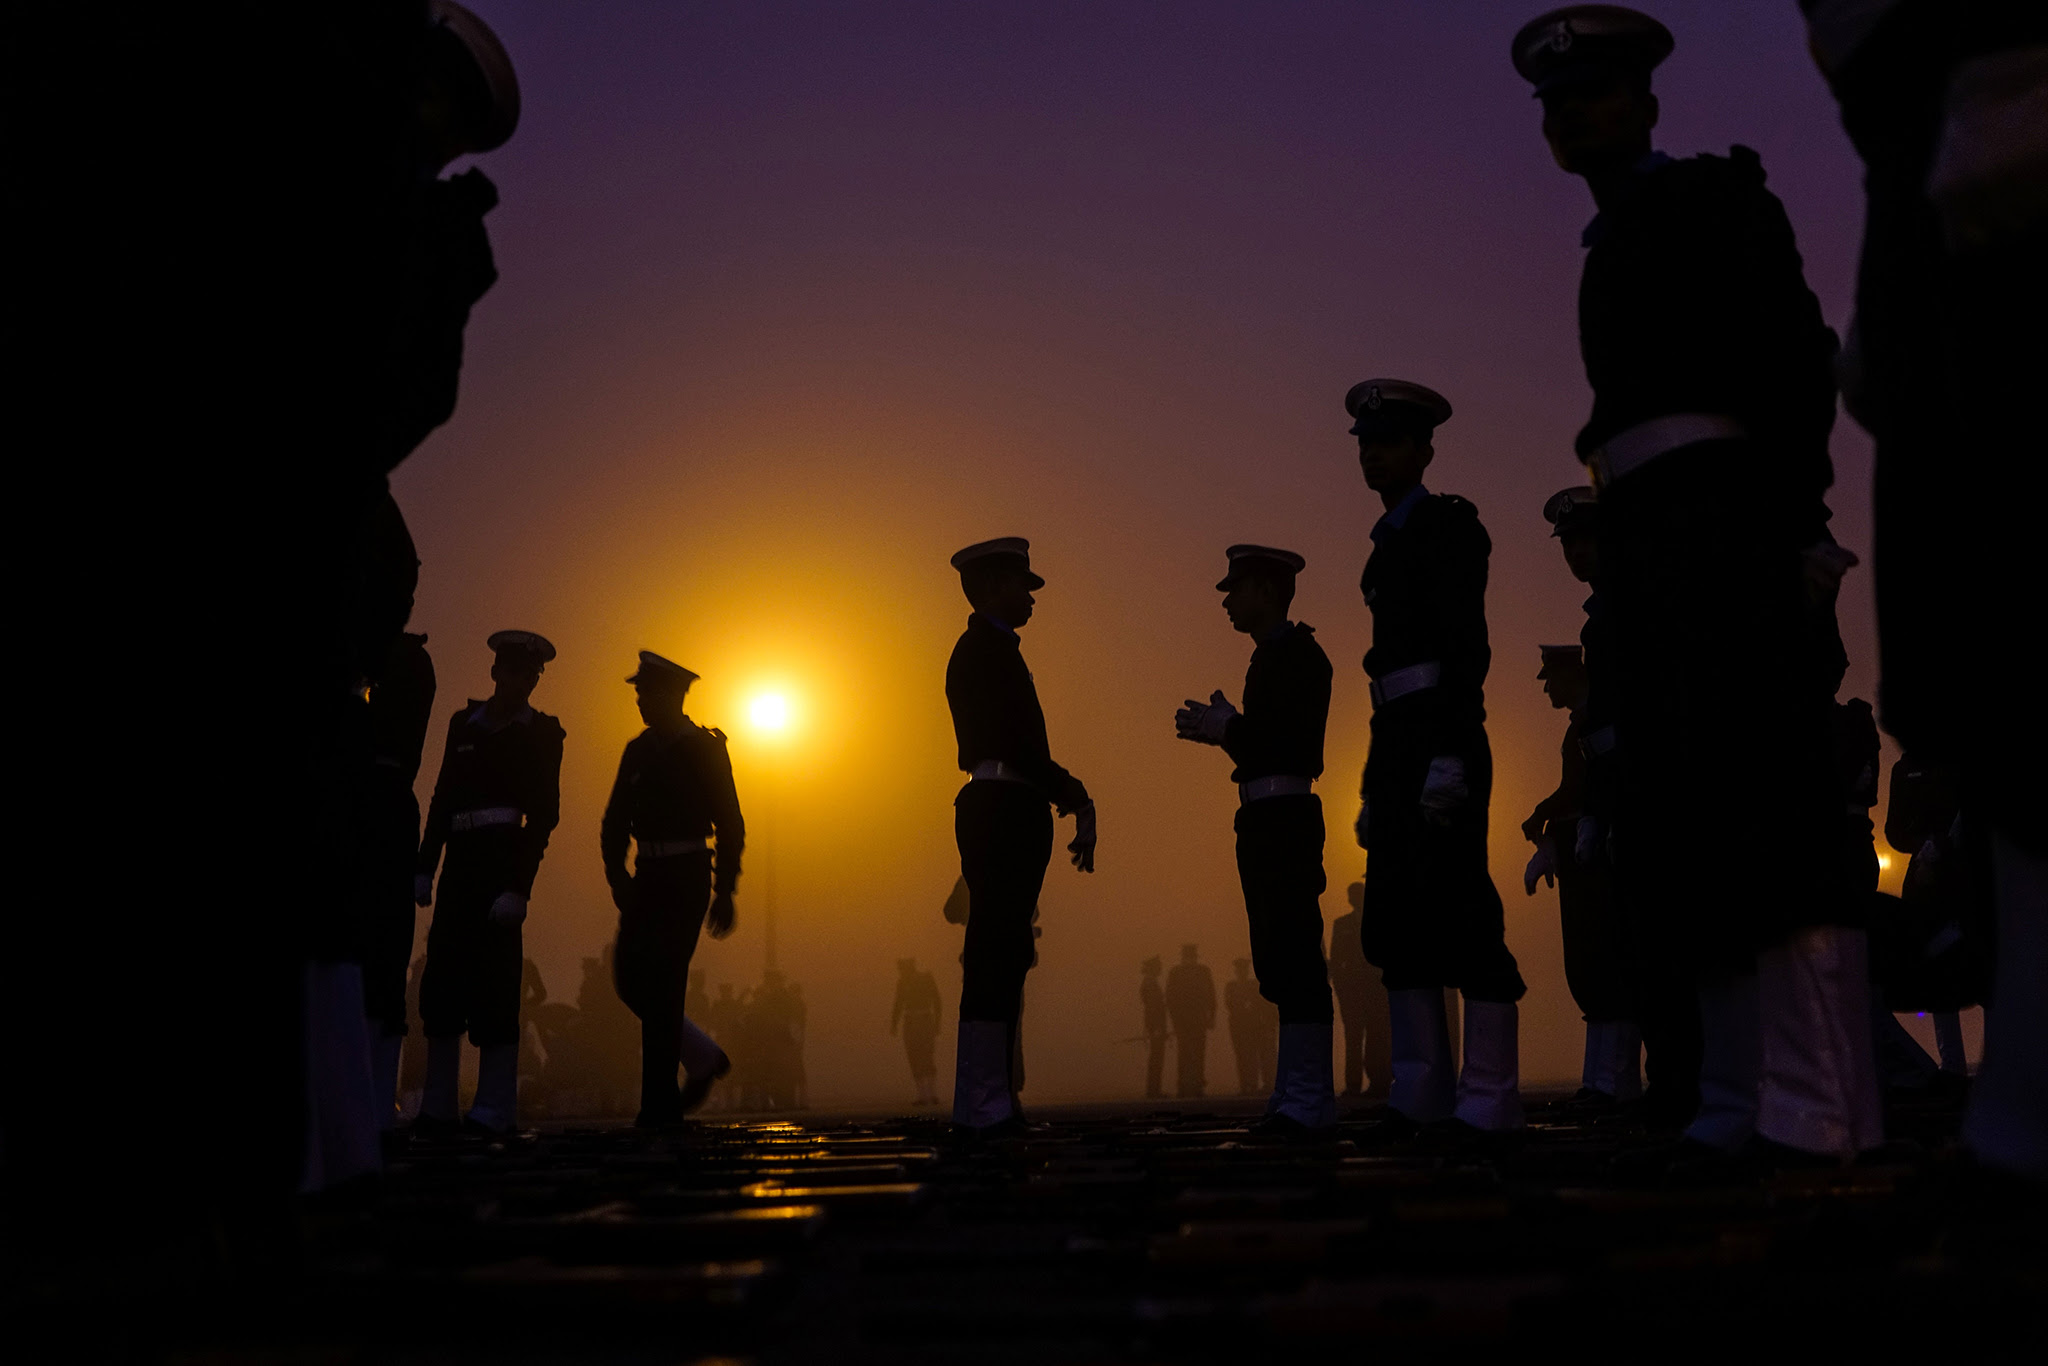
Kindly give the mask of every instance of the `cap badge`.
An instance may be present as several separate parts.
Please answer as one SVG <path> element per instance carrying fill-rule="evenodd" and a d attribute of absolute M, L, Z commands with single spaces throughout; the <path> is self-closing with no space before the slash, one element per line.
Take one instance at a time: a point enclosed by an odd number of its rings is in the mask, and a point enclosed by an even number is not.
<path fill-rule="evenodd" d="M 1365 406 L 1370 410 L 1377 411 L 1382 406 L 1383 398 L 1381 390 L 1377 384 L 1368 388 L 1364 398 Z"/>
<path fill-rule="evenodd" d="M 1548 44 L 1552 51 L 1562 54 L 1570 49 L 1575 38 L 1569 20 L 1561 20 L 1552 35 Z"/>

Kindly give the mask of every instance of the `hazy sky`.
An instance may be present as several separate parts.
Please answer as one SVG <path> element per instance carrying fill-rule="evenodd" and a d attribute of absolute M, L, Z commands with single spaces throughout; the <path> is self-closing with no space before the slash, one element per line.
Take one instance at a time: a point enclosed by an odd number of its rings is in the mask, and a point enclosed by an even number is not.
<path fill-rule="evenodd" d="M 1325 780 L 1331 918 L 1364 862 L 1348 835 L 1370 711 L 1359 661 L 1370 631 L 1355 585 L 1379 506 L 1360 481 L 1340 399 L 1356 379 L 1391 374 L 1432 384 L 1456 405 L 1428 484 L 1473 499 L 1492 534 L 1493 865 L 1525 976 L 1524 1076 L 1575 1079 L 1581 1040 L 1561 972 L 1554 893 L 1522 896 L 1520 819 L 1554 783 L 1561 723 L 1534 682 L 1538 642 L 1576 640 L 1581 599 L 1539 514 L 1545 496 L 1582 478 L 1569 444 L 1588 407 L 1573 313 L 1588 195 L 1552 165 L 1507 43 L 1538 6 L 1469 0 L 1404 3 L 525 3 L 473 0 L 515 54 L 525 99 L 518 137 L 483 163 L 504 196 L 490 223 L 503 279 L 474 314 L 460 410 L 394 480 L 425 560 L 416 628 L 429 632 L 442 686 L 424 791 L 449 711 L 488 689 L 485 634 L 512 625 L 544 631 L 561 649 L 535 700 L 565 721 L 564 816 L 537 887 L 526 942 L 559 999 L 612 932 L 596 824 L 623 744 L 639 727 L 625 675 L 644 646 L 702 672 L 690 713 L 728 731 L 753 834 L 737 936 L 698 955 L 714 982 L 757 980 L 767 863 L 777 861 L 782 960 L 811 999 L 810 1082 L 819 1102 L 897 1100 L 909 1079 L 886 1027 L 895 958 L 938 967 L 952 1025 L 960 934 L 938 915 L 957 870 L 950 801 L 958 786 L 942 669 L 967 612 L 945 558 L 970 540 L 1024 534 L 1048 583 L 1025 639 L 1058 757 L 1086 779 L 1101 808 L 1100 872 L 1084 879 L 1055 857 L 1026 1013 L 1032 1097 L 1128 1095 L 1139 1087 L 1137 963 L 1197 941 L 1221 980 L 1247 945 L 1231 850 L 1228 760 L 1172 738 L 1174 707 L 1217 686 L 1238 698 L 1248 653 L 1212 591 L 1228 542 L 1269 541 L 1307 556 L 1295 616 L 1314 625 L 1338 669 Z M 1662 148 L 1677 155 L 1754 145 L 1790 213 L 1829 321 L 1846 324 L 1860 214 L 1859 169 L 1809 59 L 1792 0 L 1648 3 L 1679 39 L 1659 78 Z M 1845 417 L 1835 436 L 1837 537 L 1867 553 L 1868 444 Z M 1870 696 L 1874 656 L 1866 569 L 1842 596 L 1853 694 Z M 746 701 L 768 686 L 791 694 L 798 725 L 779 743 L 746 728 Z M 1701 717 L 1703 758 L 1760 763 Z M 1740 641 L 1701 641 L 1701 668 L 1739 668 Z M 1702 875 L 1733 869 L 1734 852 L 1701 831 Z"/>

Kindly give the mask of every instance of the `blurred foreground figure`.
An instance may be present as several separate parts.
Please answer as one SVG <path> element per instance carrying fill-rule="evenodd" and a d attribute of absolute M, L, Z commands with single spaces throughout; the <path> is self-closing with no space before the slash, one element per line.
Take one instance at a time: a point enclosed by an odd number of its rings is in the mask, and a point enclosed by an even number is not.
<path fill-rule="evenodd" d="M 2041 775 L 2048 759 L 2035 630 L 2024 629 L 2014 612 L 2037 612 L 2048 586 L 2036 541 L 2045 488 L 2038 401 L 2048 348 L 2039 320 L 2048 309 L 2048 6 L 1993 0 L 1803 0 L 1811 47 L 1840 104 L 1844 125 L 1866 167 L 1867 217 L 1845 381 L 1846 407 L 1876 437 L 1875 538 L 1883 722 L 1917 766 L 1957 774 L 1966 877 L 1989 902 L 1997 949 L 1982 1063 L 1964 1128 L 1965 1142 L 1985 1164 L 2048 1181 L 2048 812 Z"/>
<path fill-rule="evenodd" d="M 1323 770 L 1323 746 L 1333 671 L 1310 626 L 1287 619 L 1304 558 L 1289 550 L 1242 543 L 1226 549 L 1227 575 L 1217 584 L 1231 627 L 1255 642 L 1239 712 L 1218 689 L 1206 704 L 1190 698 L 1174 718 L 1179 738 L 1219 746 L 1231 757 L 1241 805 L 1235 817 L 1236 853 L 1259 992 L 1279 1010 L 1278 1056 L 1266 1115 L 1253 1130 L 1292 1138 L 1335 1127 L 1336 1120 L 1332 1059 L 1333 1006 L 1322 948 L 1324 928 L 1318 901 L 1326 885 L 1323 863 L 1325 828 L 1321 801 L 1312 786 Z"/>
<path fill-rule="evenodd" d="M 1027 540 L 1002 537 L 968 546 L 950 559 L 974 611 L 948 662 L 945 689 L 956 732 L 959 766 L 971 779 L 956 796 L 956 838 L 971 902 L 965 937 L 953 1119 L 966 1132 L 985 1135 L 1023 1127 L 1016 1095 L 1015 1062 L 1024 983 L 1036 955 L 1032 921 L 1053 844 L 1053 822 L 1047 803 L 1076 818 L 1076 835 L 1068 846 L 1076 869 L 1093 872 L 1096 843 L 1096 809 L 1081 781 L 1052 760 L 1035 685 L 1021 655 L 1018 631 L 1034 613 L 1034 591 L 1045 584 L 1030 568 Z"/>
<path fill-rule="evenodd" d="M 1140 1002 L 1143 1033 L 1140 1037 L 1147 1045 L 1145 1096 L 1149 1099 L 1164 1098 L 1163 1077 L 1167 1046 L 1171 1035 L 1166 999 L 1162 983 L 1163 959 L 1154 955 L 1141 964 Z"/>
<path fill-rule="evenodd" d="M 1331 923 L 1329 943 L 1328 971 L 1344 1034 L 1343 1095 L 1383 1099 L 1388 1093 L 1391 1069 L 1389 1001 L 1380 975 L 1363 956 L 1362 941 L 1364 882 L 1353 882 L 1345 889 L 1349 911 Z"/>
<path fill-rule="evenodd" d="M 1615 735 L 1626 762 L 1613 839 L 1629 895 L 1643 907 L 1647 957 L 1687 964 L 1698 989 L 1703 1030 L 1701 1101 L 1682 1160 L 1709 1161 L 1762 1138 L 1796 1152 L 1846 1158 L 1881 1141 L 1881 1116 L 1868 1046 L 1866 905 L 1844 897 L 1836 868 L 1840 801 L 1832 771 L 1831 684 L 1815 662 L 1816 610 L 1855 559 L 1828 536 L 1834 340 L 1805 281 L 1793 231 L 1752 150 L 1674 160 L 1653 148 L 1658 109 L 1650 74 L 1674 44 L 1658 21 L 1616 6 L 1576 6 L 1538 17 L 1514 36 L 1511 59 L 1542 102 L 1544 135 L 1560 168 L 1585 179 L 1599 211 L 1582 236 L 1587 253 L 1579 300 L 1580 343 L 1595 405 L 1575 444 L 1599 491 L 1600 596 L 1610 621 Z M 1732 899 L 1698 868 L 1701 833 L 1754 806 L 1758 781 L 1769 783 L 1771 816 L 1747 823 L 1741 836 L 1744 896 Z M 1709 716 L 1769 763 L 1766 775 L 1710 754 L 1699 743 L 1700 717 Z M 1742 641 L 1747 667 L 1739 689 L 1700 665 L 1700 641 Z"/>
<path fill-rule="evenodd" d="M 900 1032 L 917 1093 L 915 1105 L 937 1105 L 935 1046 L 940 1026 L 942 1003 L 936 979 L 930 972 L 918 970 L 915 959 L 898 959 L 899 973 L 891 1012 L 890 1031 L 893 1035 Z"/>
<path fill-rule="evenodd" d="M 1273 1090 L 1279 1040 L 1277 1011 L 1260 994 L 1259 982 L 1252 974 L 1253 961 L 1249 958 L 1233 959 L 1234 976 L 1224 986 L 1224 1009 L 1239 1078 L 1239 1095 L 1256 1096 Z"/>
<path fill-rule="evenodd" d="M 1400 379 L 1375 379 L 1359 383 L 1345 396 L 1364 480 L 1387 509 L 1370 533 L 1375 546 L 1362 574 L 1361 591 L 1373 618 L 1373 645 L 1364 660 L 1374 707 L 1356 838 L 1369 853 L 1362 916 L 1363 954 L 1382 971 L 1391 1014 L 1391 1114 L 1382 1141 L 1398 1141 L 1418 1125 L 1449 1121 L 1468 1130 L 1497 1132 L 1521 1129 L 1525 1118 L 1519 1094 L 1517 1003 L 1526 990 L 1515 959 L 1504 943 L 1504 908 L 1487 868 L 1486 837 L 1493 763 L 1484 725 L 1483 687 L 1490 661 L 1484 603 L 1491 543 L 1473 505 L 1462 497 L 1430 494 L 1421 478 L 1434 457 L 1433 431 L 1451 416 L 1451 405 L 1432 389 Z M 1447 986 L 1464 997 L 1463 1068 L 1454 1070 L 1444 997 Z"/>
<path fill-rule="evenodd" d="M 1633 976 L 1627 927 L 1621 923 L 1605 841 L 1590 838 L 1583 849 L 1577 835 L 1586 816 L 1587 765 L 1582 715 L 1588 692 L 1582 645 L 1543 645 L 1538 676 L 1553 707 L 1570 714 L 1561 746 L 1562 771 L 1558 787 L 1540 802 L 1521 828 L 1536 848 L 1524 873 L 1525 892 L 1532 896 L 1540 881 L 1557 887 L 1566 981 L 1585 1022 L 1585 1048 L 1579 1101 L 1610 1104 L 1640 1095 L 1640 1040 L 1634 1020 Z"/>
<path fill-rule="evenodd" d="M 1218 1005 L 1213 976 L 1207 966 L 1199 962 L 1198 946 L 1191 944 L 1182 947 L 1181 959 L 1167 975 L 1163 993 L 1175 1041 L 1176 1069 L 1176 1099 L 1203 1098 L 1206 1086 L 1206 1045 L 1208 1032 L 1214 1027 Z"/>
<path fill-rule="evenodd" d="M 699 675 L 644 649 L 630 678 L 645 729 L 626 746 L 601 823 L 600 846 L 605 873 L 619 917 L 614 973 L 619 997 L 641 1021 L 641 1097 L 636 1124 L 649 1128 L 674 1123 L 703 1103 L 712 1085 L 732 1068 L 726 1052 L 685 1014 L 691 963 L 702 930 L 723 940 L 735 927 L 734 899 L 744 846 L 744 828 L 724 733 L 696 726 L 683 711 L 687 692 Z M 636 853 L 630 874 L 626 859 L 629 840 Z M 684 1087 L 676 1084 L 679 1065 L 687 1075 Z"/>
<path fill-rule="evenodd" d="M 509 629 L 490 636 L 495 688 L 489 700 L 471 702 L 452 716 L 416 865 L 414 896 L 418 905 L 434 905 L 419 1007 L 429 1046 L 428 1069 L 416 1133 L 435 1137 L 463 1128 L 487 1135 L 503 1135 L 515 1127 L 523 933 L 532 887 L 560 812 L 559 777 L 565 733 L 557 719 L 532 707 L 529 699 L 556 647 L 536 633 Z M 477 1090 L 471 1111 L 458 1127 L 458 1089 L 461 1037 L 465 1030 L 480 1052 Z M 445 849 L 446 859 L 437 897 L 434 879 Z"/>

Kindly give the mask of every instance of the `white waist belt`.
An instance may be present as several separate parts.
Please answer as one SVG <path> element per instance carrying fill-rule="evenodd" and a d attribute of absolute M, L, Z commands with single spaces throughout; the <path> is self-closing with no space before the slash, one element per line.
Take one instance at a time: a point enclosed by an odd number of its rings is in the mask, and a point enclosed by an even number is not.
<path fill-rule="evenodd" d="M 451 830 L 455 832 L 467 832 L 499 826 L 516 826 L 521 823 L 522 814 L 517 807 L 492 807 L 456 813 L 451 818 Z"/>
<path fill-rule="evenodd" d="M 985 760 L 976 764 L 970 772 L 970 779 L 976 781 L 997 781 L 1018 783 L 1030 785 L 1030 780 L 1015 766 L 999 760 Z"/>
<path fill-rule="evenodd" d="M 637 858 L 642 861 L 702 852 L 709 847 L 709 840 L 705 837 L 653 841 L 641 840 L 637 842 Z"/>
<path fill-rule="evenodd" d="M 1610 724 L 1588 734 L 1582 740 L 1583 751 L 1590 757 L 1602 756 L 1612 751 L 1616 746 L 1618 738 L 1614 726 Z"/>
<path fill-rule="evenodd" d="M 1664 454 L 1702 441 L 1744 438 L 1748 430 L 1730 415 L 1707 413 L 1675 413 L 1647 420 L 1616 434 L 1585 460 L 1597 486 L 1605 487 Z"/>
<path fill-rule="evenodd" d="M 1378 707 L 1406 695 L 1437 686 L 1441 678 L 1442 667 L 1440 662 L 1430 661 L 1393 671 L 1383 677 L 1369 681 L 1369 692 L 1374 706 Z"/>
<path fill-rule="evenodd" d="M 1303 776 L 1282 774 L 1255 779 L 1239 784 L 1242 805 L 1273 797 L 1288 795 L 1305 795 L 1311 793 L 1313 780 Z"/>

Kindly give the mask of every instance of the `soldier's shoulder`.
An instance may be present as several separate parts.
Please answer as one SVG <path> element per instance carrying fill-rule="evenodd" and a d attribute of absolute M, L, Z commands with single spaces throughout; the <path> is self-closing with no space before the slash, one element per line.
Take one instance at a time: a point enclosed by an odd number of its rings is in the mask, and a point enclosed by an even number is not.
<path fill-rule="evenodd" d="M 465 705 L 457 709 L 450 719 L 449 725 L 451 730 L 462 724 L 466 723 L 473 715 L 482 709 L 485 704 L 482 700 L 472 698 L 466 700 Z"/>
<path fill-rule="evenodd" d="M 566 738 L 566 730 L 557 716 L 535 709 L 533 713 L 534 723 L 539 731 L 553 739 L 560 740 Z"/>
<path fill-rule="evenodd" d="M 1457 494 L 1442 493 L 1430 495 L 1416 510 L 1426 526 L 1439 531 L 1460 532 L 1483 531 L 1478 508 L 1469 500 Z"/>
<path fill-rule="evenodd" d="M 1653 181 L 1668 206 L 1681 209 L 1734 202 L 1775 202 L 1775 196 L 1766 188 L 1767 176 L 1759 153 L 1745 145 L 1733 145 L 1726 156 L 1704 153 L 1671 161 L 1660 169 Z"/>

